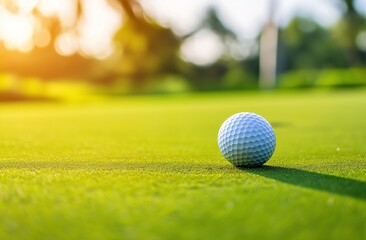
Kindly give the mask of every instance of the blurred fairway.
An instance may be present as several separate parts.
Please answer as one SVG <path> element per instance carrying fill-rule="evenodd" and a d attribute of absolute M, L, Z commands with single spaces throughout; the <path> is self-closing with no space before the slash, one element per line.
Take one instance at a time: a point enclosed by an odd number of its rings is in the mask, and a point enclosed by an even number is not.
<path fill-rule="evenodd" d="M 0 239 L 255 239 L 366 239 L 366 90 L 351 90 L 350 91 L 285 93 L 251 93 L 201 94 L 170 96 L 131 97 L 119 99 L 108 99 L 91 103 L 18 103 L 0 105 Z M 277 148 L 273 157 L 262 169 L 236 169 L 220 156 L 216 141 L 218 129 L 223 121 L 232 114 L 244 111 L 256 112 L 269 120 L 274 127 L 277 137 Z"/>

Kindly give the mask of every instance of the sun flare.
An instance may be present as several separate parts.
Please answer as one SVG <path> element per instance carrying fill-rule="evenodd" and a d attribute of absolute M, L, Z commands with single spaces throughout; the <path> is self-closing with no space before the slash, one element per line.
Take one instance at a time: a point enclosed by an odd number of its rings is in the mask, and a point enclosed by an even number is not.
<path fill-rule="evenodd" d="M 5 12 L 3 8 L 0 12 L 0 37 L 3 41 L 6 48 L 12 50 L 28 51 L 32 49 L 33 45 L 33 39 L 32 41 L 34 29 L 34 16 L 27 14 L 14 14 L 6 11 Z"/>
<path fill-rule="evenodd" d="M 90 0 L 86 1 L 78 0 L 18 0 L 14 1 L 0 1 L 0 41 L 7 50 L 15 50 L 24 52 L 28 52 L 37 47 L 41 48 L 50 45 L 52 38 L 55 50 L 61 55 L 68 56 L 78 53 L 97 58 L 103 58 L 109 56 L 113 51 L 113 37 L 121 24 L 122 18 L 120 12 L 114 8 L 105 0 Z M 49 27 L 50 21 L 55 20 L 59 22 L 60 30 L 56 35 L 52 35 Z M 78 17 L 78 11 L 77 6 L 78 2 L 82 5 L 85 10 L 82 15 Z"/>

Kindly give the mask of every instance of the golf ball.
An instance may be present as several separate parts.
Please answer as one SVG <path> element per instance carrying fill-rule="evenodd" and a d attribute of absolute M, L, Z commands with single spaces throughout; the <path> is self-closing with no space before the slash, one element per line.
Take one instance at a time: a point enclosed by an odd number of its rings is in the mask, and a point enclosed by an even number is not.
<path fill-rule="evenodd" d="M 240 166 L 247 167 L 253 167 L 262 165 L 268 161 L 275 151 L 276 141 L 274 130 L 268 121 L 262 117 L 254 113 L 246 112 L 242 112 L 233 115 L 224 122 L 220 128 L 218 135 L 218 143 L 220 151 L 225 158 L 234 165 L 240 167 Z"/>

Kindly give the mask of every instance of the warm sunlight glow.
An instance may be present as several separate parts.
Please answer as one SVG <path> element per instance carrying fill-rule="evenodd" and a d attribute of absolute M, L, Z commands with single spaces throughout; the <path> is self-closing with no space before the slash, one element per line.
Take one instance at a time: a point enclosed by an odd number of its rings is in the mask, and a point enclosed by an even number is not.
<path fill-rule="evenodd" d="M 34 9 L 38 3 L 40 1 L 38 0 L 16 0 L 15 3 L 19 9 L 19 12 L 26 13 L 31 13 Z"/>
<path fill-rule="evenodd" d="M 75 0 L 41 0 L 38 5 L 38 9 L 44 16 L 49 17 L 57 17 L 61 22 L 62 27 L 66 28 L 68 27 L 72 27 L 75 23 L 77 18 L 76 5 L 77 4 Z"/>
<path fill-rule="evenodd" d="M 106 0 L 82 0 L 79 2 L 75 0 L 15 0 L 0 7 L 0 42 L 3 42 L 3 46 L 10 50 L 29 51 L 36 47 L 40 48 L 48 46 L 54 38 L 55 49 L 60 55 L 69 56 L 78 53 L 83 55 L 100 59 L 104 59 L 113 53 L 114 49 L 113 37 L 121 25 L 122 19 L 121 12 L 117 9 L 110 5 L 110 2 Z M 53 22 L 46 19 L 55 19 L 60 23 L 59 36 L 52 36 L 50 27 Z M 78 4 L 81 5 L 83 13 L 78 20 Z"/>
<path fill-rule="evenodd" d="M 32 40 L 34 28 L 34 16 L 27 14 L 13 14 L 8 12 L 1 9 L 0 20 L 0 37 L 4 42 L 5 45 L 8 49 L 24 51 L 28 51 L 32 49 L 33 45 L 33 40 Z"/>
<path fill-rule="evenodd" d="M 103 59 L 111 55 L 114 49 L 113 38 L 114 34 L 119 28 L 121 24 L 121 16 L 118 10 L 114 9 L 109 3 L 104 0 L 85 0 L 82 1 L 84 8 L 84 14 L 80 24 L 79 35 L 80 33 L 80 47 L 81 53 L 100 59 Z"/>

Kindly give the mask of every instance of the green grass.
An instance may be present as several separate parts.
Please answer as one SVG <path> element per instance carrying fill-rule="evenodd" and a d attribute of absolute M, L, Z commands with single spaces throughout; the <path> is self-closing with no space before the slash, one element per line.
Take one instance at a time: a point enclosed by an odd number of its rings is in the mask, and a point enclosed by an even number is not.
<path fill-rule="evenodd" d="M 91 103 L 21 103 L 0 105 L 0 239 L 366 239 L 366 90 L 351 90 L 346 92 L 267 93 L 259 94 L 238 93 L 168 96 L 134 97 L 107 100 Z M 221 156 L 216 143 L 217 132 L 221 124 L 228 116 L 240 111 L 253 111 L 267 118 L 274 126 L 277 137 L 277 148 L 273 157 L 264 167 L 256 169 L 239 169 L 232 166 Z"/>

